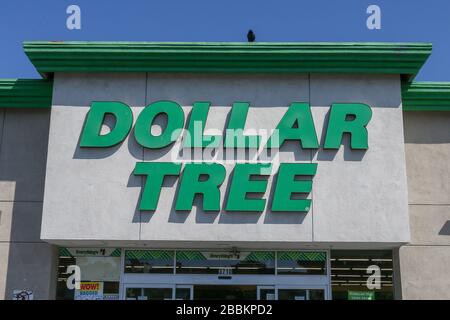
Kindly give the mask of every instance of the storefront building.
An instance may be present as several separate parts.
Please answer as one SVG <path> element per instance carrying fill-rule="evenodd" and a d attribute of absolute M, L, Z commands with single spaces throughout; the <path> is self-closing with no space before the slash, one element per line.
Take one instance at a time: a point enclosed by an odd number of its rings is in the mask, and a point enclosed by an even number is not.
<path fill-rule="evenodd" d="M 128 42 L 24 42 L 25 53 L 44 79 L 40 80 L 11 79 L 0 80 L 0 297 L 6 299 L 258 299 L 262 300 L 385 299 L 450 299 L 450 150 L 450 84 L 413 81 L 432 51 L 428 43 L 150 43 Z"/>

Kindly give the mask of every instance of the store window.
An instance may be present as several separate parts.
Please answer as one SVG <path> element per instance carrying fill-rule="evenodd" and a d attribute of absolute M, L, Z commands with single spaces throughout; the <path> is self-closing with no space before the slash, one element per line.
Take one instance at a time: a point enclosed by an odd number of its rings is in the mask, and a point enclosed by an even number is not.
<path fill-rule="evenodd" d="M 384 251 L 342 250 L 333 250 L 331 253 L 331 275 L 332 295 L 334 300 L 390 300 L 394 298 L 393 289 L 393 270 L 392 251 L 388 250 Z"/>
<path fill-rule="evenodd" d="M 194 251 L 176 251 L 176 274 L 216 274 L 225 278 L 227 275 L 246 274 L 275 274 L 275 252 L 271 251 L 251 251 L 235 252 L 203 251 Z"/>
<path fill-rule="evenodd" d="M 125 299 L 128 300 L 172 300 L 172 288 L 152 288 L 127 288 L 125 294 Z"/>
<path fill-rule="evenodd" d="M 307 300 L 307 290 L 303 289 L 279 289 L 278 292 L 278 299 L 281 300 Z"/>
<path fill-rule="evenodd" d="M 279 288 L 278 291 L 278 299 L 281 300 L 324 300 L 325 298 L 325 290 L 323 289 L 311 289 L 289 288 Z"/>
<path fill-rule="evenodd" d="M 326 275 L 327 273 L 327 257 L 326 252 L 316 251 L 278 251 L 277 254 L 277 275 Z"/>
<path fill-rule="evenodd" d="M 163 273 L 165 274 L 174 272 L 174 251 L 162 250 L 125 250 L 125 273 Z"/>
<path fill-rule="evenodd" d="M 59 253 L 57 288 L 57 299 L 68 300 L 119 300 L 119 286 L 121 257 L 121 250 L 114 248 L 60 248 Z M 73 283 L 73 275 L 79 271 L 80 280 L 80 288 L 71 288 L 69 284 Z"/>
<path fill-rule="evenodd" d="M 259 300 L 275 300 L 275 286 L 260 286 L 259 289 Z"/>
<path fill-rule="evenodd" d="M 309 300 L 324 300 L 325 298 L 325 291 L 322 289 L 310 289 L 309 292 Z"/>

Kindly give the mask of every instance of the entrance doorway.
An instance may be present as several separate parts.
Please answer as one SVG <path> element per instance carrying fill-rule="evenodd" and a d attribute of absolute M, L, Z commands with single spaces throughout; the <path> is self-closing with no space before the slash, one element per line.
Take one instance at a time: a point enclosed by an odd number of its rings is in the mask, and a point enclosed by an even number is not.
<path fill-rule="evenodd" d="M 257 300 L 257 286 L 247 285 L 194 285 L 194 300 Z"/>
<path fill-rule="evenodd" d="M 126 249 L 122 254 L 124 268 L 120 278 L 120 299 L 177 299 L 196 300 L 217 299 L 224 300 L 228 299 L 245 300 L 323 300 L 331 298 L 330 273 L 328 255 L 327 251 L 247 251 L 179 250 L 172 251 L 164 250 Z"/>
<path fill-rule="evenodd" d="M 128 300 L 301 300 L 324 300 L 326 296 L 326 287 L 277 286 L 238 285 L 216 285 L 212 284 L 188 285 L 161 285 L 144 284 L 140 285 L 125 285 L 125 299 Z"/>

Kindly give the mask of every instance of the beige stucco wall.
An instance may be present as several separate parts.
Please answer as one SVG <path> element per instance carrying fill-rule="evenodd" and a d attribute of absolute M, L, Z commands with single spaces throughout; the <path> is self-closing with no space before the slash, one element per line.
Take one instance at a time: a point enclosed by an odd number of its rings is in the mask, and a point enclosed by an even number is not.
<path fill-rule="evenodd" d="M 44 299 L 53 298 L 56 278 L 54 273 L 56 266 L 55 260 L 56 254 L 56 248 L 40 240 L 40 227 L 41 223 L 46 162 L 50 113 L 50 109 L 14 109 L 6 108 L 0 110 L 0 299 L 12 299 L 13 290 L 33 290 L 34 299 Z"/>
<path fill-rule="evenodd" d="M 411 241 L 409 245 L 401 247 L 399 253 L 402 295 L 402 299 L 450 299 L 450 112 L 404 112 L 404 125 L 406 164 L 407 170 Z"/>

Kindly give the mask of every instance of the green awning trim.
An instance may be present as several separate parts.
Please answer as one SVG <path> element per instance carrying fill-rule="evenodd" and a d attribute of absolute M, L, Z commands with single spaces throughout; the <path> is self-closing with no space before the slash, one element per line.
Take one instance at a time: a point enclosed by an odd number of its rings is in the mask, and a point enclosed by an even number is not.
<path fill-rule="evenodd" d="M 262 262 L 275 260 L 275 252 L 271 251 L 253 251 L 243 260 L 245 261 L 258 262 Z"/>
<path fill-rule="evenodd" d="M 155 260 L 172 261 L 173 263 L 174 256 L 174 252 L 172 251 L 160 250 L 126 250 L 125 254 L 125 258 L 129 259 L 146 260 Z"/>
<path fill-rule="evenodd" d="M 72 257 L 72 255 L 68 249 L 63 247 L 59 248 L 59 256 L 62 257 Z"/>
<path fill-rule="evenodd" d="M 277 256 L 279 261 L 310 261 L 321 262 L 326 261 L 326 253 L 324 252 L 313 252 L 291 251 L 281 251 L 280 253 L 279 251 Z"/>
<path fill-rule="evenodd" d="M 263 42 L 250 43 L 230 42 L 72 42 L 25 41 L 23 45 L 25 52 L 38 71 L 44 76 L 48 76 L 55 72 L 186 72 L 217 73 L 357 73 L 380 74 L 401 74 L 407 79 L 414 78 L 430 54 L 432 47 L 431 43 L 412 43 L 314 42 L 271 43 Z"/>
<path fill-rule="evenodd" d="M 198 260 L 203 261 L 208 259 L 201 253 L 201 251 L 186 250 L 184 251 L 177 251 L 176 253 L 176 257 L 177 261 L 194 261 Z"/>
<path fill-rule="evenodd" d="M 47 108 L 51 107 L 52 97 L 52 81 L 39 79 L 0 79 L 0 107 L 5 108 Z"/>
<path fill-rule="evenodd" d="M 120 248 L 116 248 L 110 255 L 112 257 L 121 257 L 121 250 Z"/>
<path fill-rule="evenodd" d="M 403 111 L 450 111 L 450 82 L 415 82 L 408 84 L 404 84 L 402 88 L 402 95 Z"/>
<path fill-rule="evenodd" d="M 67 247 L 60 247 L 59 250 L 59 256 L 62 257 L 74 257 L 74 256 Z M 109 255 L 109 257 L 121 257 L 121 249 L 119 248 L 115 248 Z M 100 257 L 102 256 L 93 255 L 92 256 L 96 257 Z M 103 257 L 108 257 L 108 255 L 107 255 Z"/>

